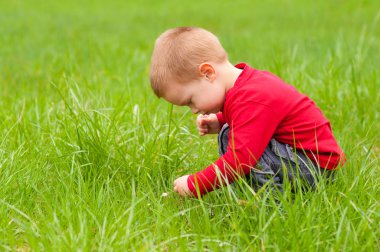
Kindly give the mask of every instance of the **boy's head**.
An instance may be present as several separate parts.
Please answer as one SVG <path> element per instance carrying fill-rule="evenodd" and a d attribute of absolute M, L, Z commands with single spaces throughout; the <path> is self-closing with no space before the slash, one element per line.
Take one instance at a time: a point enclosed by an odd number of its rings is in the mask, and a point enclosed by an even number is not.
<path fill-rule="evenodd" d="M 159 36 L 155 43 L 154 51 L 151 59 L 150 80 L 152 88 L 155 93 L 158 97 L 162 97 L 166 91 L 172 87 L 171 83 L 181 83 L 185 85 L 202 77 L 200 70 L 200 66 L 204 63 L 210 62 L 218 64 L 226 62 L 228 59 L 227 54 L 215 35 L 203 29 L 194 27 L 180 27 L 168 30 Z"/>

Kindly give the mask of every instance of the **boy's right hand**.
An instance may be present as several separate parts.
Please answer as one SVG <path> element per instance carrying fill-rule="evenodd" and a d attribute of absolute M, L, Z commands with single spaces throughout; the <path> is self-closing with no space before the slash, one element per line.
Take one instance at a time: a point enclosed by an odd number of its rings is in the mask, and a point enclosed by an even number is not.
<path fill-rule="evenodd" d="M 220 129 L 220 125 L 218 120 L 216 114 L 202 115 L 201 113 L 197 118 L 197 127 L 200 135 L 202 136 L 208 134 L 214 134 L 219 133 Z"/>

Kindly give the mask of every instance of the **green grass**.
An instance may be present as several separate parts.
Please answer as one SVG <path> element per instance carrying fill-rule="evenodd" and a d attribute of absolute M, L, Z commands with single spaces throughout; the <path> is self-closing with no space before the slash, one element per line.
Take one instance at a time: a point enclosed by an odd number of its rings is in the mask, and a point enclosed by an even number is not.
<path fill-rule="evenodd" d="M 183 1 L 144 1 L 40 1 L 0 1 L 0 250 L 5 251 L 183 251 L 378 251 L 380 247 L 380 115 L 380 69 L 380 5 L 378 1 L 255 1 L 209 1 L 205 2 Z M 172 191 L 172 182 L 176 177 L 202 169 L 218 157 L 215 137 L 199 137 L 195 128 L 195 116 L 186 108 L 173 107 L 155 97 L 149 86 L 148 73 L 150 56 L 155 38 L 166 29 L 182 25 L 201 26 L 217 34 L 228 52 L 232 62 L 244 61 L 257 68 L 272 71 L 314 99 L 330 120 L 336 137 L 348 157 L 345 167 L 337 172 L 337 181 L 332 185 L 319 184 L 318 192 L 291 195 L 287 190 L 282 196 L 262 191 L 255 195 L 241 180 L 237 189 L 226 187 L 201 199 L 179 199 Z M 168 191 L 169 197 L 160 196 Z"/>

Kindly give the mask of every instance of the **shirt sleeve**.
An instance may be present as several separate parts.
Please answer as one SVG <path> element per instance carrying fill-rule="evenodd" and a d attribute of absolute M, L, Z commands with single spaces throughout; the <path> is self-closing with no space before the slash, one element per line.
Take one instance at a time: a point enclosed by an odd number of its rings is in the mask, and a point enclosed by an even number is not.
<path fill-rule="evenodd" d="M 274 133 L 281 120 L 272 109 L 265 105 L 260 103 L 249 101 L 238 102 L 231 106 L 230 111 L 232 111 L 231 118 L 227 152 L 216 161 L 203 170 L 189 176 L 187 183 L 190 190 L 195 196 L 203 195 L 225 184 L 234 182 L 239 176 L 248 174 L 260 158 Z"/>
<path fill-rule="evenodd" d="M 226 122 L 222 113 L 223 112 L 220 112 L 216 114 L 218 121 L 220 125 L 221 128 Z"/>

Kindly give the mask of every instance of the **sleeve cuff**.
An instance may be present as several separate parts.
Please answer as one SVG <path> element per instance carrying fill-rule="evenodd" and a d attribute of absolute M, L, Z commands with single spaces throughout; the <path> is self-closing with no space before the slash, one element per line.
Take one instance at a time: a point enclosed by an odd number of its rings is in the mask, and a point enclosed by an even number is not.
<path fill-rule="evenodd" d="M 196 197 L 198 196 L 197 194 L 195 185 L 194 180 L 194 176 L 193 174 L 189 176 L 187 180 L 187 184 L 189 189 L 194 196 Z"/>
<path fill-rule="evenodd" d="M 220 125 L 220 128 L 222 128 L 222 127 L 226 122 L 225 120 L 222 112 L 220 112 L 216 114 L 218 121 Z"/>

